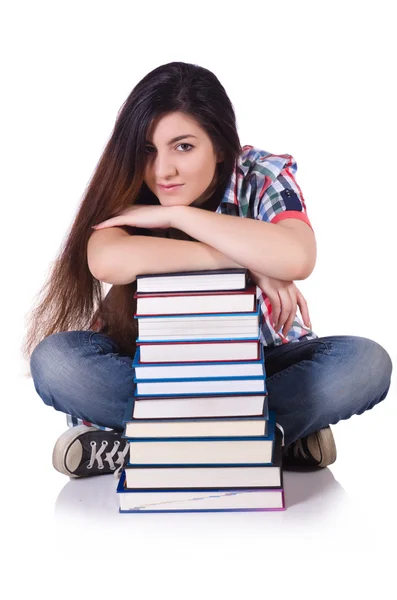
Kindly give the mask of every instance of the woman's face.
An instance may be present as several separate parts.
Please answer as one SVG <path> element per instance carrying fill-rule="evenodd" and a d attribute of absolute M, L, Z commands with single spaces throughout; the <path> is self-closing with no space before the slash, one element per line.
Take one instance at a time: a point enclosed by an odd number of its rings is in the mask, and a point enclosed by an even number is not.
<path fill-rule="evenodd" d="M 195 206 L 202 204 L 211 196 L 216 186 L 216 164 L 224 159 L 221 152 L 219 156 L 215 154 L 211 139 L 193 118 L 180 112 L 173 112 L 162 117 L 153 124 L 148 133 L 146 149 L 146 163 L 144 175 L 144 181 L 163 206 L 190 205 L 194 202 Z M 161 184 L 165 185 L 178 184 L 182 185 L 168 191 L 162 188 Z M 181 138 L 176 141 L 171 141 L 176 137 Z"/>

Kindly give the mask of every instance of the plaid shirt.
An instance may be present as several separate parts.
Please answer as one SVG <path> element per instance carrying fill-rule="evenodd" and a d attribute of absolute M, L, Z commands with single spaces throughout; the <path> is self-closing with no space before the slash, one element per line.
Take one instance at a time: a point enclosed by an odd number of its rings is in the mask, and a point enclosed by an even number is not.
<path fill-rule="evenodd" d="M 300 188 L 294 176 L 297 170 L 297 163 L 290 154 L 276 155 L 249 145 L 243 147 L 228 186 L 216 212 L 248 218 L 252 218 L 271 223 L 277 223 L 286 218 L 294 218 L 302 220 L 313 229 L 307 215 L 305 202 Z M 281 332 L 274 331 L 269 314 L 271 304 L 269 298 L 257 286 L 257 297 L 260 301 L 262 315 L 260 333 L 261 342 L 265 346 L 278 346 L 285 343 L 314 339 L 318 337 L 312 330 L 305 326 L 297 313 L 290 330 L 284 338 Z"/>

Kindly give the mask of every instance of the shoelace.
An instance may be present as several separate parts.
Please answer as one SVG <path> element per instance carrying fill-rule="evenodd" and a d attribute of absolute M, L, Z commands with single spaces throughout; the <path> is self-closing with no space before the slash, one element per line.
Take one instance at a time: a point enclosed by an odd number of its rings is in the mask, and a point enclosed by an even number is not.
<path fill-rule="evenodd" d="M 281 431 L 282 437 L 282 446 L 286 445 L 285 444 L 284 441 L 285 439 L 284 430 L 282 426 L 276 422 L 276 427 Z"/>
<path fill-rule="evenodd" d="M 130 446 L 127 442 L 123 451 L 118 451 L 120 444 L 119 440 L 114 441 L 112 450 L 106 453 L 104 458 L 101 457 L 108 445 L 108 440 L 103 440 L 98 450 L 96 450 L 97 443 L 94 441 L 90 441 L 91 449 L 91 453 L 90 460 L 87 466 L 87 469 L 92 469 L 96 460 L 98 463 L 98 469 L 103 469 L 104 467 L 103 461 L 108 461 L 111 470 L 115 470 L 117 464 L 120 465 L 115 472 L 114 475 L 118 477 L 124 464 L 126 455 Z M 117 452 L 117 458 L 113 461 L 113 457 Z"/>
<path fill-rule="evenodd" d="M 291 449 L 293 454 L 295 458 L 302 457 L 307 460 L 309 457 L 306 452 L 304 448 L 302 443 L 302 439 L 299 439 L 289 446 L 287 450 L 287 454 L 291 454 Z"/>

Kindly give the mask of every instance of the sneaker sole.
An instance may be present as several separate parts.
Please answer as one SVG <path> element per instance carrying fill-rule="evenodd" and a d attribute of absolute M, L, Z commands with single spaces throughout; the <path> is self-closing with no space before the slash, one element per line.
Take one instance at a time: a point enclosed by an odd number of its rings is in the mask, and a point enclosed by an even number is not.
<path fill-rule="evenodd" d="M 319 467 L 325 467 L 335 462 L 337 456 L 336 447 L 333 435 L 330 426 L 322 429 L 316 433 L 319 444 L 321 449 L 322 455 L 322 459 L 318 466 Z"/>
<path fill-rule="evenodd" d="M 83 425 L 79 425 L 71 428 L 63 433 L 58 439 L 54 447 L 52 455 L 52 462 L 53 466 L 57 471 L 70 477 L 78 478 L 81 477 L 67 470 L 65 466 L 65 459 L 67 451 L 72 443 L 83 433 L 89 431 L 98 430 L 95 428 Z"/>

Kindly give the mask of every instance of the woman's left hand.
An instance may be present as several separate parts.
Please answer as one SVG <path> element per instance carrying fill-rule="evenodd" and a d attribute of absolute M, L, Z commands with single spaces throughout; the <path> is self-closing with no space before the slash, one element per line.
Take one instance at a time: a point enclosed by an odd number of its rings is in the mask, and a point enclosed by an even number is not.
<path fill-rule="evenodd" d="M 164 229 L 173 227 L 172 215 L 171 211 L 173 207 L 166 207 L 161 205 L 157 206 L 149 205 L 133 205 L 122 211 L 116 216 L 106 220 L 92 227 L 97 230 L 117 226 L 128 225 L 126 226 L 153 229 Z"/>
<path fill-rule="evenodd" d="M 285 281 L 269 277 L 255 271 L 249 270 L 250 277 L 254 282 L 269 299 L 271 304 L 271 314 L 275 331 L 279 332 L 281 327 L 284 338 L 288 334 L 296 317 L 297 307 L 298 305 L 306 328 L 312 329 L 307 303 L 304 297 L 293 281 Z"/>

